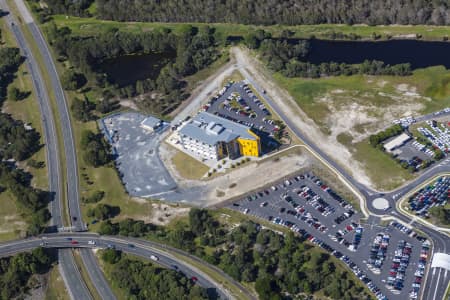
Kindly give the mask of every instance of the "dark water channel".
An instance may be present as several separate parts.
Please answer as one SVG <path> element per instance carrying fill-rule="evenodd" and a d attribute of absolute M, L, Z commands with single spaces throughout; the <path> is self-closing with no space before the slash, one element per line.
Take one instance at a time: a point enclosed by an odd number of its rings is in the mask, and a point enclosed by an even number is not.
<path fill-rule="evenodd" d="M 317 64 L 324 62 L 334 62 L 355 64 L 363 62 L 365 60 L 377 60 L 382 61 L 388 64 L 410 63 L 413 69 L 429 67 L 429 66 L 442 65 L 450 70 L 450 42 L 433 42 L 414 40 L 393 40 L 376 42 L 358 41 L 342 41 L 320 40 L 314 39 L 310 41 L 310 52 L 306 59 L 312 63 Z"/>
<path fill-rule="evenodd" d="M 155 54 L 131 55 L 122 56 L 104 61 L 99 66 L 100 71 L 106 73 L 109 81 L 117 84 L 122 87 L 134 83 L 139 80 L 143 80 L 149 78 L 156 79 L 162 67 L 163 67 L 176 56 L 171 53 L 157 53 Z"/>

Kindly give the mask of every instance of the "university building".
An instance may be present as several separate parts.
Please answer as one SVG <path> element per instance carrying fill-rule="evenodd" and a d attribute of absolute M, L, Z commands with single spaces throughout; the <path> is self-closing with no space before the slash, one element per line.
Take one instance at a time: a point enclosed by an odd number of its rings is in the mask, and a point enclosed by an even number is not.
<path fill-rule="evenodd" d="M 200 112 L 191 120 L 182 127 L 179 131 L 180 142 L 183 148 L 192 153 L 205 159 L 218 160 L 228 157 L 232 159 L 242 156 L 252 156 L 256 157 L 260 156 L 261 152 L 260 137 L 251 131 L 250 127 L 228 120 L 206 112 Z"/>

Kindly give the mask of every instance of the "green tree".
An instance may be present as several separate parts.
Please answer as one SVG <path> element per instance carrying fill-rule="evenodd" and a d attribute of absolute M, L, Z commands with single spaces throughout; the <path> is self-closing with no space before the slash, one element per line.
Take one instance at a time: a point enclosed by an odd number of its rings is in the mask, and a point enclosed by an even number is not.
<path fill-rule="evenodd" d="M 106 249 L 102 251 L 102 256 L 101 256 L 103 260 L 110 264 L 115 264 L 120 261 L 120 260 L 122 256 L 122 252 L 114 249 Z"/>
<path fill-rule="evenodd" d="M 61 82 L 64 89 L 69 90 L 76 90 L 80 88 L 85 85 L 87 81 L 83 74 L 78 73 L 76 72 L 72 69 L 65 71 L 61 77 Z"/>

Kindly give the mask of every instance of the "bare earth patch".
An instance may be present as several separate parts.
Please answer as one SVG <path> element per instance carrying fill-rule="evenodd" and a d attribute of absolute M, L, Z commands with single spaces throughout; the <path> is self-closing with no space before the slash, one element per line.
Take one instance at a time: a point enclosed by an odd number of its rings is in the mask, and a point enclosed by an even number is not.
<path fill-rule="evenodd" d="M 166 225 L 175 219 L 186 216 L 189 212 L 190 208 L 186 207 L 178 207 L 169 205 L 162 203 L 152 203 L 152 212 L 150 216 L 150 222 L 157 225 Z"/>

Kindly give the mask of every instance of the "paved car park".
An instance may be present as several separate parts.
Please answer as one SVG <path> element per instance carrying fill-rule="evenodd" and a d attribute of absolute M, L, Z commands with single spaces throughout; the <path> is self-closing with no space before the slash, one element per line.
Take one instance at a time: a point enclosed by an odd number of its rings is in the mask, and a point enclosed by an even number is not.
<path fill-rule="evenodd" d="M 111 115 L 100 120 L 98 125 L 112 148 L 112 152 L 115 158 L 115 164 L 121 179 L 128 193 L 132 196 L 145 197 L 170 191 L 176 188 L 176 184 L 164 166 L 158 155 L 157 150 L 160 134 L 168 126 L 166 125 L 154 133 L 140 127 L 140 123 L 148 116 L 139 113 L 131 112 L 124 112 Z"/>
<path fill-rule="evenodd" d="M 423 188 L 414 194 L 408 201 L 410 209 L 418 215 L 423 216 L 427 216 L 429 208 L 439 205 L 446 205 L 450 197 L 450 177 L 444 176 L 438 179 L 433 183 Z"/>
<path fill-rule="evenodd" d="M 418 127 L 418 131 L 426 137 L 433 145 L 435 147 L 441 150 L 442 152 L 447 153 L 450 147 L 450 125 L 428 120 L 426 123 L 429 127 Z"/>
<path fill-rule="evenodd" d="M 272 118 L 272 115 L 263 102 L 253 92 L 250 85 L 245 81 L 241 81 L 236 83 L 232 82 L 227 83 L 216 95 L 211 98 L 209 102 L 202 107 L 202 110 L 250 127 L 263 139 L 262 145 L 268 145 L 268 152 L 279 144 L 273 139 L 273 135 L 280 129 Z"/>
<path fill-rule="evenodd" d="M 406 299 L 410 293 L 412 285 L 418 280 L 414 275 L 418 267 L 423 239 L 408 228 L 404 229 L 393 223 L 388 226 L 360 223 L 361 216 L 352 206 L 318 178 L 309 172 L 286 178 L 270 186 L 244 196 L 237 201 L 229 205 L 230 208 L 285 226 L 328 251 L 349 266 L 354 274 L 362 281 L 376 294 L 378 299 Z M 393 285 L 388 281 L 397 259 L 395 250 L 400 243 L 404 243 L 404 248 L 411 246 L 410 250 L 405 250 L 409 256 L 407 266 L 402 262 L 406 257 L 401 256 L 394 280 Z M 377 263 L 375 268 L 375 261 L 382 258 L 381 263 Z M 375 242 L 379 246 L 374 249 Z"/>

